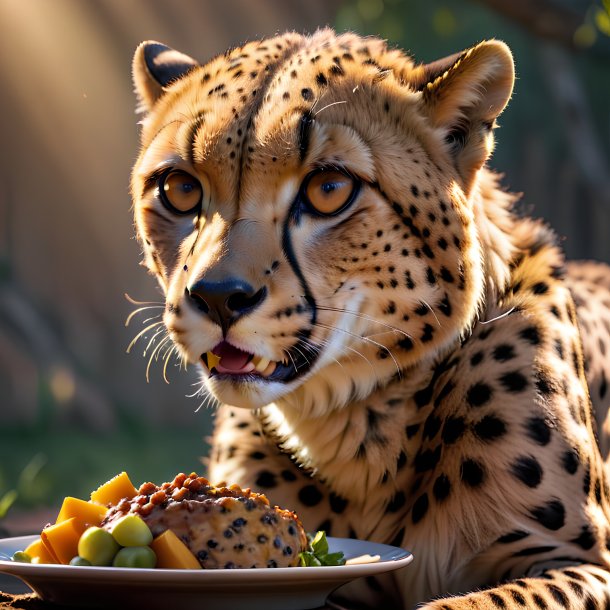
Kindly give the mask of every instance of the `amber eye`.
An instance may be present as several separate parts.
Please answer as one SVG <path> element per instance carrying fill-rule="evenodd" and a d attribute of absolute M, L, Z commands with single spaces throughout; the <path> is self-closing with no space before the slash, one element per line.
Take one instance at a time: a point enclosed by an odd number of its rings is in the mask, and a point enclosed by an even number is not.
<path fill-rule="evenodd" d="M 190 214 L 196 212 L 201 203 L 203 191 L 201 184 L 198 180 L 186 172 L 179 170 L 173 170 L 163 175 L 159 181 L 159 188 L 162 200 L 164 204 L 170 211 L 180 214 Z"/>
<path fill-rule="evenodd" d="M 323 215 L 331 215 L 339 212 L 350 203 L 353 199 L 358 187 L 358 182 L 352 177 L 338 170 L 317 170 L 311 174 L 305 179 L 303 187 L 303 196 L 307 204 L 316 212 Z"/>

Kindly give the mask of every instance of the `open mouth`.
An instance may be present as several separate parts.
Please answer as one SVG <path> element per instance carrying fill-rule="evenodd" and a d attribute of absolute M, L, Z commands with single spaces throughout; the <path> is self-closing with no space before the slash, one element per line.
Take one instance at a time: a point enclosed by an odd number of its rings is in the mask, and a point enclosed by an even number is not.
<path fill-rule="evenodd" d="M 248 381 L 256 379 L 263 379 L 273 381 L 288 382 L 306 373 L 311 367 L 317 358 L 319 350 L 313 348 L 311 344 L 301 340 L 287 352 L 287 357 L 285 361 L 272 361 L 267 358 L 244 351 L 226 341 L 222 341 L 211 350 L 201 355 L 201 359 L 213 377 L 221 377 Z"/>

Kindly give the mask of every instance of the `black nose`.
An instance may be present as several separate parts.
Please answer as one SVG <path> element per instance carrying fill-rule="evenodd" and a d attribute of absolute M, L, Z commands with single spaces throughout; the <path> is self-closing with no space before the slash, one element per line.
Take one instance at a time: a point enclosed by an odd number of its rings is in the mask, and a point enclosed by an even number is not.
<path fill-rule="evenodd" d="M 208 281 L 201 279 L 189 288 L 186 289 L 187 294 L 193 304 L 221 326 L 224 332 L 234 322 L 240 317 L 256 308 L 264 299 L 266 295 L 266 287 L 256 290 L 247 282 L 239 278 L 229 278 L 219 281 Z"/>

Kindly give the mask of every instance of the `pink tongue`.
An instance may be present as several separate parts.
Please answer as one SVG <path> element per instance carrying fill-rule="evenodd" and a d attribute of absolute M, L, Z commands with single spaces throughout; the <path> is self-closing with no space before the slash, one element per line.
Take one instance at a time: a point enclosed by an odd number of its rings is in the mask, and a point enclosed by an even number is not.
<path fill-rule="evenodd" d="M 247 364 L 251 355 L 247 352 L 241 350 L 225 341 L 221 341 L 212 351 L 212 353 L 221 358 L 219 364 L 222 368 L 233 371 L 239 371 Z"/>

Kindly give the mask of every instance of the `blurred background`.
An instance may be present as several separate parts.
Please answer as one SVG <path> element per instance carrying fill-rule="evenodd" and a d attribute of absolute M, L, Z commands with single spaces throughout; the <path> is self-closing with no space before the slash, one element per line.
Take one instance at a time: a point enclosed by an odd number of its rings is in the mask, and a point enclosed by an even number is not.
<path fill-rule="evenodd" d="M 87 496 L 90 490 L 121 470 L 127 470 L 136 484 L 145 480 L 164 481 L 179 471 L 198 470 L 213 416 L 193 398 L 196 370 L 179 370 L 170 358 L 164 379 L 165 350 L 155 353 L 147 332 L 127 355 L 126 347 L 159 309 L 144 309 L 125 326 L 125 319 L 139 306 L 127 300 L 156 304 L 163 300 L 154 280 L 139 267 L 140 251 L 133 234 L 128 187 L 129 172 L 138 150 L 130 67 L 133 51 L 140 41 L 154 38 L 204 61 L 232 45 L 288 29 L 306 32 L 326 25 L 384 37 L 422 61 L 431 61 L 493 36 L 507 41 L 515 55 L 518 79 L 513 101 L 502 117 L 492 166 L 505 174 L 505 186 L 524 195 L 522 209 L 554 224 L 570 257 L 590 257 L 610 261 L 610 0 L 594 0 L 256 0 L 0 0 L 0 122 L 2 141 L 0 172 L 0 530 L 14 534 L 32 531 L 45 524 L 64 495 Z"/>

